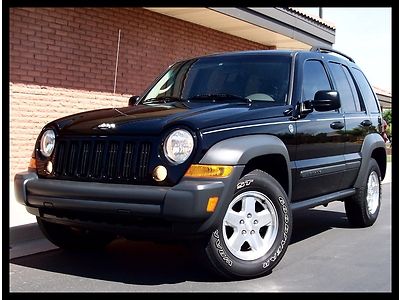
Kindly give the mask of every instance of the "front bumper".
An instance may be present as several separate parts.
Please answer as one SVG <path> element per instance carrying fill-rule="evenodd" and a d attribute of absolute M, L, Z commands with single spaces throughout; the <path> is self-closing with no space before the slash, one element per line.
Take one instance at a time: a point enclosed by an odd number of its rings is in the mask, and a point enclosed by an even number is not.
<path fill-rule="evenodd" d="M 101 227 L 103 225 L 109 228 L 116 227 L 106 221 L 113 219 L 133 220 L 147 218 L 160 220 L 180 225 L 189 230 L 200 232 L 207 231 L 214 223 L 219 216 L 218 212 L 226 199 L 231 199 L 236 189 L 236 184 L 243 170 L 243 166 L 235 166 L 232 174 L 227 178 L 215 180 L 184 179 L 178 184 L 172 187 L 147 186 L 71 181 L 38 178 L 37 174 L 33 172 L 24 172 L 16 174 L 14 181 L 15 192 L 17 201 L 26 206 L 29 212 L 43 218 L 47 218 L 54 222 L 72 225 Z M 215 212 L 211 213 L 206 211 L 208 199 L 216 196 L 220 198 Z M 196 226 L 187 226 L 188 223 L 196 224 Z M 85 216 L 96 216 L 96 218 L 90 218 Z M 99 220 L 98 216 L 103 216 Z"/>

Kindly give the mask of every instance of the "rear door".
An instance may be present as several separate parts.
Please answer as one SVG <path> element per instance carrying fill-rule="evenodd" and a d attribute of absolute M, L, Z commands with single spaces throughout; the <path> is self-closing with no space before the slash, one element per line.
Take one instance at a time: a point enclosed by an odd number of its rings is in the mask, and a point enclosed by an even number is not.
<path fill-rule="evenodd" d="M 361 162 L 361 157 L 360 153 L 362 144 L 365 137 L 370 129 L 371 123 L 365 107 L 364 103 L 361 99 L 360 94 L 350 70 L 346 65 L 339 62 L 331 61 L 328 64 L 334 81 L 335 89 L 339 92 L 341 103 L 341 110 L 345 117 L 345 130 L 346 128 L 344 157 L 346 166 L 345 173 L 342 179 L 341 185 L 341 189 L 344 189 L 352 187 L 356 179 Z"/>

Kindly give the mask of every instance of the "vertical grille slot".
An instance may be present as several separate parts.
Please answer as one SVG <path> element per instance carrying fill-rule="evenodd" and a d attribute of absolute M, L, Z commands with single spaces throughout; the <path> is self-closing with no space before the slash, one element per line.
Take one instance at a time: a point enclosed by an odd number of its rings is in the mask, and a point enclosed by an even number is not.
<path fill-rule="evenodd" d="M 107 169 L 106 173 L 109 178 L 113 178 L 115 176 L 117 167 L 118 165 L 117 159 L 118 157 L 118 146 L 120 146 L 116 143 L 110 143 L 109 148 L 109 153 L 108 151 L 109 156 L 107 165 Z"/>
<path fill-rule="evenodd" d="M 69 156 L 68 160 L 67 169 L 66 171 L 67 175 L 74 175 L 74 167 L 76 163 L 77 153 L 78 146 L 76 142 L 75 144 L 74 142 L 70 144 Z"/>
<path fill-rule="evenodd" d="M 90 145 L 88 142 L 84 142 L 82 146 L 81 155 L 81 157 L 79 169 L 79 175 L 86 178 L 88 169 L 89 161 L 89 157 Z"/>
<path fill-rule="evenodd" d="M 91 172 L 94 178 L 96 178 L 100 177 L 101 173 L 102 161 L 103 156 L 104 144 L 100 143 L 98 143 L 95 148 L 94 161 L 93 160 L 92 172 Z"/>
<path fill-rule="evenodd" d="M 134 145 L 131 143 L 127 143 L 125 146 L 124 156 L 123 161 L 122 174 L 122 178 L 124 178 L 128 179 L 132 177 L 132 170 L 133 170 L 132 166 L 134 155 Z"/>
<path fill-rule="evenodd" d="M 138 173 L 139 179 L 143 180 L 146 176 L 147 175 L 148 167 L 150 152 L 150 145 L 147 143 L 143 143 L 141 146 L 139 164 L 139 169 Z"/>
<path fill-rule="evenodd" d="M 63 174 L 64 158 L 65 146 L 66 146 L 65 142 L 60 142 L 58 145 L 56 155 L 55 172 L 60 175 Z"/>

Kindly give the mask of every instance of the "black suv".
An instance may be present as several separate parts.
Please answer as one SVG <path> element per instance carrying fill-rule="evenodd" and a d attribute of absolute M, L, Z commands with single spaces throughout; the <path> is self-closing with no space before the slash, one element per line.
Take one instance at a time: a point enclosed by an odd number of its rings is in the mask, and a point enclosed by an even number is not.
<path fill-rule="evenodd" d="M 385 143 L 381 135 L 382 119 L 377 99 L 366 78 L 351 58 L 332 49 L 314 48 L 309 51 L 253 51 L 226 53 L 194 58 L 173 64 L 139 97 L 132 97 L 127 107 L 102 109 L 76 114 L 46 124 L 37 140 L 28 171 L 15 175 L 16 199 L 36 216 L 40 228 L 50 241 L 63 248 L 102 248 L 118 236 L 134 239 L 173 239 L 183 241 L 200 249 L 214 270 L 229 278 L 248 278 L 269 273 L 282 258 L 289 244 L 292 228 L 292 211 L 322 205 L 338 200 L 344 202 L 348 220 L 354 226 L 366 227 L 374 223 L 379 213 L 381 197 L 381 183 L 386 171 Z"/>

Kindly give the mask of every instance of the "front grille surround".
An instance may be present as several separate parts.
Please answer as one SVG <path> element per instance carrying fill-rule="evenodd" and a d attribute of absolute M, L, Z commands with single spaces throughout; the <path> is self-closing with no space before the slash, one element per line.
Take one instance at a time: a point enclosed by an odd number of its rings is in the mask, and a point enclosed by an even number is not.
<path fill-rule="evenodd" d="M 104 139 L 96 137 L 62 137 L 57 140 L 52 161 L 54 168 L 53 174 L 41 174 L 48 178 L 71 180 L 103 182 L 141 184 L 151 180 L 151 175 L 149 171 L 150 160 L 154 149 L 152 141 L 130 139 L 117 137 Z"/>

